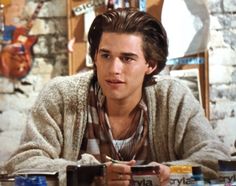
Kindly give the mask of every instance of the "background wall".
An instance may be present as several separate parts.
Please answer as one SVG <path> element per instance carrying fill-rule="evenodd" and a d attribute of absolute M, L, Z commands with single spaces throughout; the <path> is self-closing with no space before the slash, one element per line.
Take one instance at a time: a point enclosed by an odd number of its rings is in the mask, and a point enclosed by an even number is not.
<path fill-rule="evenodd" d="M 210 32 L 209 55 L 209 70 L 210 92 L 210 120 L 215 130 L 218 135 L 223 141 L 231 146 L 233 152 L 235 152 L 236 128 L 236 0 L 208 0 L 208 2 L 210 13 Z"/>
<path fill-rule="evenodd" d="M 38 35 L 38 42 L 33 47 L 33 67 L 29 74 L 24 78 L 19 81 L 17 80 L 10 80 L 0 76 L 0 139 L 1 143 L 0 150 L 0 163 L 7 159 L 9 155 L 17 146 L 19 142 L 20 136 L 25 124 L 27 114 L 43 85 L 50 79 L 56 76 L 67 75 L 68 71 L 67 50 L 67 30 L 66 7 L 66 0 L 49 0 L 44 3 L 34 24 L 32 30 L 32 34 Z M 31 13 L 36 9 L 37 1 L 30 0 L 26 2 L 24 11 Z M 14 1 L 18 3 L 18 0 Z"/>
<path fill-rule="evenodd" d="M 0 164 L 5 161 L 18 145 L 21 133 L 24 127 L 27 115 L 39 92 L 47 81 L 54 77 L 68 74 L 67 47 L 67 31 L 66 8 L 66 0 L 47 0 L 44 4 L 34 24 L 32 32 L 38 36 L 38 42 L 34 45 L 33 50 L 34 54 L 33 59 L 33 66 L 29 75 L 20 80 L 10 80 L 0 76 L 0 139 L 1 143 L 0 154 Z M 230 145 L 232 152 L 235 152 L 234 142 L 236 138 L 236 106 L 236 54 L 235 50 L 236 46 L 236 0 L 208 0 L 208 4 L 210 12 L 210 29 L 209 58 L 210 68 L 209 66 L 210 80 L 210 111 L 211 113 L 210 120 L 218 136 L 226 143 Z M 32 0 L 26 1 L 25 12 L 33 12 L 37 3 Z"/>

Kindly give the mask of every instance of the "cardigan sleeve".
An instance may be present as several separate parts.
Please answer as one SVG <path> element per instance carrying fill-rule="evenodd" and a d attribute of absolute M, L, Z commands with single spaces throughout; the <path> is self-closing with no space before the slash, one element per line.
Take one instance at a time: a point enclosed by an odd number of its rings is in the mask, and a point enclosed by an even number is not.
<path fill-rule="evenodd" d="M 178 94 L 170 95 L 168 104 L 169 104 L 170 111 L 173 115 L 170 114 L 171 119 L 170 120 L 171 124 L 169 129 L 174 137 L 173 139 L 174 145 L 170 148 L 173 148 L 173 152 L 178 159 L 180 159 L 171 163 L 186 164 L 192 164 L 201 165 L 203 173 L 206 179 L 211 179 L 217 177 L 218 165 L 218 159 L 230 159 L 230 152 L 228 147 L 220 141 L 218 137 L 215 134 L 213 129 L 205 115 L 204 111 L 201 105 L 195 98 L 190 90 L 186 87 L 177 82 L 177 84 L 174 90 L 178 90 Z"/>
<path fill-rule="evenodd" d="M 193 95 L 190 89 L 177 80 L 167 79 L 159 81 L 152 94 L 150 90 L 149 92 L 149 106 L 155 107 L 155 115 L 150 117 L 151 124 L 150 129 L 152 131 L 150 137 L 151 145 L 153 145 L 153 155 L 155 160 L 161 163 L 171 164 L 175 165 L 180 164 L 184 165 L 188 164 L 195 165 L 200 165 L 206 178 L 217 178 L 218 163 L 218 159 L 230 159 L 230 154 L 229 147 L 222 143 L 215 134 L 213 129 L 205 115 L 203 110 L 200 104 Z M 151 96 L 155 96 L 154 100 L 150 100 Z"/>
<path fill-rule="evenodd" d="M 61 78 L 56 78 L 48 83 L 40 93 L 29 115 L 25 129 L 22 135 L 21 144 L 17 150 L 5 164 L 5 169 L 10 173 L 23 169 L 42 169 L 54 171 L 59 171 L 59 176 L 60 184 L 65 186 L 66 168 L 67 165 L 75 165 L 81 162 L 77 161 L 79 150 L 79 141 L 82 137 L 79 134 L 79 127 L 77 120 L 77 91 L 75 83 L 69 77 L 69 80 L 65 81 L 66 78 L 59 77 Z"/>
<path fill-rule="evenodd" d="M 213 129 L 206 119 L 200 111 L 196 111 L 186 122 L 184 127 L 181 117 L 180 116 L 179 120 L 176 125 L 174 139 L 175 141 L 172 147 L 173 148 L 173 152 L 177 158 L 168 164 L 188 164 L 201 166 L 205 179 L 214 179 L 218 177 L 218 159 L 230 160 L 230 151 L 228 147 L 220 141 L 218 137 L 214 133 Z"/>

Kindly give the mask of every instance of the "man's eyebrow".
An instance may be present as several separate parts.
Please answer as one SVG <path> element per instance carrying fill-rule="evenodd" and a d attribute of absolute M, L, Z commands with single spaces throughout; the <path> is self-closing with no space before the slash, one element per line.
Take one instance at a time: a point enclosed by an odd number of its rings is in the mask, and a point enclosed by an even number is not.
<path fill-rule="evenodd" d="M 111 52 L 107 49 L 104 49 L 102 48 L 97 51 L 99 52 L 107 52 L 105 53 Z"/>
<path fill-rule="evenodd" d="M 121 54 L 122 56 L 133 57 L 138 57 L 138 55 L 134 53 L 130 52 L 122 52 Z M 110 53 L 110 50 L 102 48 L 101 49 L 100 48 L 98 52 Z"/>
<path fill-rule="evenodd" d="M 121 53 L 123 56 L 134 57 L 138 57 L 138 55 L 134 53 L 130 52 L 125 52 Z"/>

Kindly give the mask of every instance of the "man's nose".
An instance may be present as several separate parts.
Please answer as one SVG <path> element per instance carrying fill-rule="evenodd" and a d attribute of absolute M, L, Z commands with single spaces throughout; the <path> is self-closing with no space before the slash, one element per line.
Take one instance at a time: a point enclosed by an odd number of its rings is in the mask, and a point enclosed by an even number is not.
<path fill-rule="evenodd" d="M 123 64 L 121 60 L 117 57 L 116 57 L 113 59 L 112 60 L 110 64 L 110 68 L 109 69 L 111 73 L 117 73 L 115 74 L 120 73 L 121 73 L 123 66 Z"/>

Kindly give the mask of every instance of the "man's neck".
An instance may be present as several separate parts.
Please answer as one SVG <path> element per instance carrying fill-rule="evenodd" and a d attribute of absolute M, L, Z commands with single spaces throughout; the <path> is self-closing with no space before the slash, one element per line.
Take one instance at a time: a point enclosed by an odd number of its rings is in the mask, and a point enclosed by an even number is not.
<path fill-rule="evenodd" d="M 116 117 L 127 117 L 131 115 L 137 105 L 140 101 L 141 98 L 135 100 L 133 100 L 135 99 L 122 101 L 120 100 L 112 100 L 107 99 L 106 102 L 106 109 L 109 116 Z"/>
<path fill-rule="evenodd" d="M 134 101 L 132 98 L 132 101 L 125 101 L 125 102 L 114 100 L 116 101 L 110 100 L 106 100 L 106 111 L 108 115 L 108 118 L 111 129 L 112 134 L 114 139 L 126 139 L 132 135 L 137 126 L 138 122 L 136 122 L 139 117 L 140 119 L 140 115 L 137 113 L 140 113 L 138 108 L 137 105 L 139 104 L 140 100 L 138 100 Z"/>

